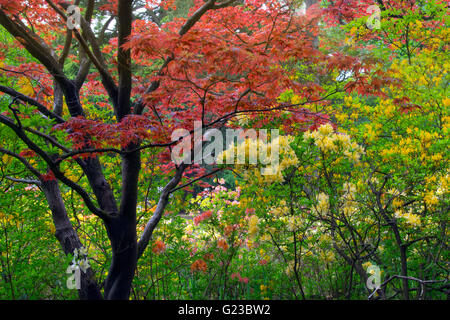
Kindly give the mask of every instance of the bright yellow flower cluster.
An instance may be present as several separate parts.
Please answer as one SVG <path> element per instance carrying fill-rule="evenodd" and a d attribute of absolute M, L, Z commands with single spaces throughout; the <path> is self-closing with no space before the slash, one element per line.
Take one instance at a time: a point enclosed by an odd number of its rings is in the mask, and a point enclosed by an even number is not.
<path fill-rule="evenodd" d="M 317 203 L 316 207 L 314 209 L 315 212 L 321 215 L 325 215 L 328 214 L 329 210 L 329 196 L 324 193 L 319 193 L 316 197 Z"/>
<path fill-rule="evenodd" d="M 258 227 L 259 222 L 259 218 L 255 215 L 252 215 L 249 219 L 249 228 L 248 230 L 250 238 L 255 238 L 257 235 L 259 231 L 259 225 Z"/>
<path fill-rule="evenodd" d="M 436 189 L 436 194 L 439 196 L 443 196 L 444 194 L 448 194 L 449 190 L 448 188 L 450 183 L 450 174 L 446 174 L 446 175 L 441 177 L 439 181 L 439 185 L 437 191 Z"/>
<path fill-rule="evenodd" d="M 272 207 L 269 209 L 269 213 L 276 217 L 285 216 L 283 215 L 288 215 L 290 210 L 289 209 L 285 200 L 281 200 L 276 206 Z"/>
<path fill-rule="evenodd" d="M 318 130 L 314 131 L 306 131 L 304 134 L 304 139 L 307 141 L 313 139 L 316 146 L 318 146 L 322 152 L 326 153 L 333 152 L 341 152 L 349 159 L 354 163 L 358 163 L 361 155 L 364 154 L 364 149 L 355 142 L 351 142 L 350 135 L 344 134 L 334 133 L 333 127 L 329 123 L 321 126 Z"/>
<path fill-rule="evenodd" d="M 372 262 L 368 261 L 362 264 L 362 265 L 365 270 L 366 270 L 370 267 L 372 266 Z"/>
<path fill-rule="evenodd" d="M 423 198 L 425 203 L 430 210 L 434 209 L 439 203 L 440 199 L 443 199 L 444 197 L 448 197 L 449 189 L 448 189 L 450 182 L 450 175 L 446 174 L 438 179 L 436 176 L 432 176 L 426 179 L 427 183 L 432 189 L 424 193 Z"/>
<path fill-rule="evenodd" d="M 397 210 L 394 215 L 397 218 L 401 218 L 405 219 L 405 222 L 410 225 L 415 227 L 419 227 L 421 224 L 420 216 L 416 214 L 413 214 L 411 211 L 407 212 L 406 213 L 401 210 Z"/>
<path fill-rule="evenodd" d="M 431 192 L 426 193 L 424 197 L 424 201 L 427 205 L 430 208 L 434 207 L 439 203 L 439 199 L 438 198 L 435 194 L 435 193 L 431 191 Z"/>
<path fill-rule="evenodd" d="M 323 250 L 325 251 L 321 251 L 320 256 L 323 261 L 327 262 L 331 262 L 335 260 L 335 255 L 333 251 L 327 250 Z"/>
<path fill-rule="evenodd" d="M 302 226 L 302 221 L 301 217 L 297 216 L 283 216 L 279 218 L 279 220 L 285 223 L 287 227 L 287 230 L 291 232 L 296 231 Z"/>
<path fill-rule="evenodd" d="M 241 114 L 236 117 L 236 119 L 237 121 L 240 126 L 245 126 L 249 123 L 250 117 L 248 115 L 244 114 Z"/>
<path fill-rule="evenodd" d="M 255 139 L 247 138 L 241 143 L 226 150 L 217 157 L 224 163 L 231 163 L 230 159 L 238 155 L 238 162 L 234 165 L 234 169 L 248 180 L 254 179 L 260 184 L 270 184 L 276 182 L 283 182 L 284 180 L 282 172 L 289 167 L 298 165 L 299 161 L 294 151 L 290 146 L 294 139 L 292 136 L 278 136 L 267 143 L 261 139 Z M 246 159 L 240 159 L 239 155 L 244 155 Z"/>
<path fill-rule="evenodd" d="M 28 96 L 32 96 L 34 95 L 34 91 L 33 87 L 31 83 L 31 80 L 26 77 L 19 77 L 18 81 L 17 82 L 17 86 L 19 87 L 19 91 L 23 94 Z"/>
<path fill-rule="evenodd" d="M 346 216 L 350 216 L 358 211 L 358 208 L 355 196 L 357 190 L 355 185 L 351 183 L 345 182 L 343 186 L 344 192 L 344 193 L 341 199 L 343 203 L 343 207 L 342 208 L 343 212 Z"/>

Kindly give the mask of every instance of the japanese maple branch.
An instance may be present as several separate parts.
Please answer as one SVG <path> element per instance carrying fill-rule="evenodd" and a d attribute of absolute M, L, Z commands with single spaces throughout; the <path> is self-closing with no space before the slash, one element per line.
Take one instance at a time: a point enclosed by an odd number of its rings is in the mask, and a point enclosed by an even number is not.
<path fill-rule="evenodd" d="M 20 179 L 8 176 L 4 176 L 5 179 L 15 182 L 20 183 L 29 184 L 33 184 L 39 186 L 43 185 L 42 184 L 41 182 L 37 180 L 25 179 Z"/>
<path fill-rule="evenodd" d="M 232 0 L 226 1 L 216 4 L 216 0 L 209 0 L 198 9 L 194 13 L 191 17 L 189 17 L 180 29 L 178 33 L 181 37 L 185 34 L 195 25 L 208 10 L 214 9 L 218 9 L 226 7 L 232 5 L 237 0 Z M 141 114 L 145 107 L 143 99 L 139 99 L 134 108 L 134 114 Z M 160 80 L 156 80 L 151 82 L 150 86 L 146 90 L 145 94 L 148 94 L 158 89 L 160 85 Z M 174 58 L 173 56 L 168 56 L 164 61 L 163 65 L 159 70 L 157 74 L 158 76 L 162 75 L 163 71 L 167 66 Z"/>
<path fill-rule="evenodd" d="M 107 69 L 97 42 L 95 36 L 84 18 L 80 16 L 80 21 L 81 27 L 89 42 L 91 44 L 92 50 L 90 49 L 88 44 L 83 36 L 79 32 L 77 29 L 73 29 L 73 32 L 77 40 L 86 54 L 95 66 L 99 72 L 102 79 L 102 83 L 115 106 L 117 105 L 117 100 L 118 90 L 116 85 L 112 77 Z M 68 19 L 64 12 L 60 9 L 50 0 L 45 0 L 66 22 Z"/>
<path fill-rule="evenodd" d="M 60 84 L 66 98 L 66 102 L 70 113 L 73 116 L 85 115 L 81 105 L 73 82 L 66 77 L 61 66 L 57 60 L 58 59 L 52 49 L 40 38 L 21 22 L 19 17 L 15 17 L 14 21 L 2 10 L 0 10 L 0 24 L 13 36 L 19 41 L 32 56 L 42 63 L 59 84 Z"/>
<path fill-rule="evenodd" d="M 63 65 L 65 61 L 69 54 L 71 46 L 73 35 L 72 31 L 71 30 L 67 28 L 64 47 L 61 53 L 58 62 L 61 64 L 59 65 Z"/>
<path fill-rule="evenodd" d="M 34 99 L 23 94 L 11 88 L 0 85 L 0 91 L 5 93 L 14 98 L 17 98 L 24 102 L 34 106 L 38 109 L 39 112 L 48 117 L 57 121 L 57 123 L 64 123 L 65 121 L 63 118 L 57 115 L 49 110 L 43 105 Z"/>
<path fill-rule="evenodd" d="M 39 131 L 28 127 L 26 127 L 22 128 L 26 131 L 36 135 L 44 139 L 54 146 L 65 152 L 70 152 L 70 150 L 61 144 L 54 138 Z"/>
<path fill-rule="evenodd" d="M 80 16 L 80 26 L 83 33 L 83 40 L 84 36 L 90 44 L 92 48 L 92 52 L 95 57 L 102 67 L 106 67 L 100 47 L 99 43 L 95 35 L 90 26 L 91 15 L 90 10 L 93 10 L 92 6 L 87 8 L 86 17 Z M 66 21 L 67 21 L 67 17 L 63 11 L 59 8 L 50 0 L 44 0 Z M 63 9 L 67 10 L 71 4 L 66 2 L 60 2 L 58 3 Z M 89 1 L 89 7 L 94 5 L 93 1 Z"/>
<path fill-rule="evenodd" d="M 177 143 L 183 139 L 183 138 L 188 136 L 188 135 L 180 137 L 176 140 L 167 143 L 157 144 L 152 143 L 140 146 L 135 148 L 123 150 L 124 149 L 110 148 L 102 148 L 86 149 L 70 151 L 71 150 L 66 150 L 67 153 L 60 155 L 56 162 L 60 162 L 71 157 L 82 154 L 102 153 L 109 152 L 117 153 L 123 155 L 124 155 L 150 148 L 158 148 L 169 147 Z"/>
<path fill-rule="evenodd" d="M 84 116 L 84 111 L 80 102 L 78 89 L 74 81 L 68 79 L 64 73 L 53 51 L 47 46 L 43 40 L 33 33 L 21 22 L 19 17 L 15 17 L 14 21 L 2 10 L 0 10 L 0 24 L 25 47 L 25 49 L 45 67 L 60 85 L 65 97 L 69 112 L 72 117 Z M 97 198 L 101 207 L 107 209 L 106 211 L 111 212 L 117 211 L 114 197 L 110 186 L 104 177 L 98 158 L 89 159 L 89 164 L 83 164 L 82 167 Z M 90 199 L 89 195 L 83 190 L 74 185 L 62 175 L 60 180 L 72 187 L 76 187 L 75 191 L 81 193 L 91 209 L 100 216 L 105 216 L 104 211 L 97 209 Z M 116 100 L 112 97 L 113 102 Z"/>
<path fill-rule="evenodd" d="M 77 88 L 80 89 L 83 85 L 89 73 L 90 68 L 91 64 L 91 60 L 87 57 L 85 52 L 81 48 L 79 56 L 80 64 L 75 81 Z M 103 43 L 105 33 L 111 22 L 114 20 L 115 16 L 111 16 L 105 23 L 100 32 L 98 38 L 98 43 Z"/>
<path fill-rule="evenodd" d="M 0 153 L 6 154 L 17 159 L 34 175 L 39 179 L 40 179 L 41 175 L 41 173 L 28 162 L 24 157 L 20 156 L 20 155 L 8 150 L 1 147 L 0 148 Z"/>
<path fill-rule="evenodd" d="M 288 110 L 292 112 L 303 113 L 313 115 L 317 117 L 329 121 L 325 116 L 321 116 L 316 113 L 306 110 L 289 110 L 289 108 L 296 107 L 307 104 L 312 103 L 323 101 L 327 99 L 330 96 L 336 93 L 336 91 L 320 99 L 308 101 L 302 103 L 294 104 L 286 104 L 275 107 L 270 108 L 241 110 L 237 110 L 237 108 L 232 112 L 226 114 L 209 123 L 202 126 L 202 130 L 203 129 L 209 128 L 221 122 L 225 122 L 229 120 L 237 115 L 242 114 L 258 113 L 262 113 L 281 110 Z M 185 138 L 193 134 L 195 130 L 191 129 L 186 135 L 180 137 L 176 140 L 167 143 L 157 144 L 147 144 L 131 150 L 125 151 L 121 151 L 117 149 L 107 150 L 108 151 L 121 153 L 134 152 L 134 151 L 157 147 L 170 147 L 181 141 Z M 84 153 L 101 152 L 101 149 L 91 149 L 93 150 L 75 151 L 62 157 L 66 158 L 71 155 Z M 242 95 L 246 95 L 252 91 L 247 90 Z M 240 97 L 236 105 L 241 101 L 242 97 Z"/>
<path fill-rule="evenodd" d="M 141 115 L 145 107 L 145 104 L 142 97 L 136 103 L 134 107 L 134 114 Z M 160 84 L 160 80 L 153 80 L 143 95 L 147 95 L 153 92 L 159 88 Z M 158 70 L 157 75 L 157 76 L 161 76 L 168 65 L 173 59 L 173 57 L 167 57 L 164 62 L 160 69 Z"/>
<path fill-rule="evenodd" d="M 107 216 L 106 212 L 96 207 L 86 190 L 79 185 L 68 178 L 62 173 L 56 163 L 54 163 L 50 156 L 43 150 L 32 141 L 29 138 L 24 131 L 20 127 L 15 124 L 8 118 L 0 114 L 0 122 L 12 129 L 15 133 L 17 137 L 21 139 L 28 147 L 30 149 L 40 156 L 47 164 L 54 175 L 58 179 L 66 185 L 77 192 L 82 198 L 91 212 L 98 216 L 102 218 L 106 218 Z M 36 169 L 33 173 L 37 173 Z M 42 179 L 41 175 L 39 179 Z"/>
<path fill-rule="evenodd" d="M 118 56 L 117 56 L 119 80 L 118 93 L 118 103 L 116 112 L 117 120 L 119 121 L 127 115 L 130 114 L 131 109 L 130 98 L 132 86 L 131 61 L 131 49 L 124 49 L 123 47 L 131 33 L 132 23 L 133 18 L 132 15 L 132 1 L 124 0 L 118 0 Z"/>
<path fill-rule="evenodd" d="M 146 225 L 143 233 L 138 243 L 138 259 L 140 258 L 148 245 L 154 230 L 160 220 L 165 209 L 168 203 L 170 193 L 178 184 L 181 180 L 184 172 L 188 165 L 183 163 L 178 166 L 178 167 L 174 176 L 169 182 L 163 189 L 160 196 L 158 203 L 153 215 Z"/>
<path fill-rule="evenodd" d="M 219 3 L 216 4 L 217 0 L 208 0 L 208 1 L 195 11 L 191 17 L 189 17 L 181 28 L 178 35 L 182 36 L 188 32 L 201 18 L 207 11 L 213 9 L 213 10 L 218 9 L 224 8 L 233 4 L 237 0 L 232 0 L 226 1 Z"/>
<path fill-rule="evenodd" d="M 171 190 L 170 193 L 172 193 L 176 191 L 184 188 L 192 184 L 205 178 L 213 175 L 223 170 L 222 168 L 220 168 L 213 170 L 213 171 L 201 176 L 190 181 L 186 183 Z"/>
<path fill-rule="evenodd" d="M 285 110 L 293 107 L 297 107 L 303 105 L 320 102 L 325 100 L 329 97 L 339 92 L 340 91 L 336 91 L 325 96 L 319 99 L 313 100 L 309 100 L 301 103 L 293 104 L 283 104 L 275 107 L 269 108 L 254 109 L 242 110 L 235 110 L 218 118 L 210 123 L 205 125 L 205 127 L 209 127 L 220 122 L 228 121 L 230 119 L 239 114 L 252 113 L 263 113 L 273 111 Z M 304 110 L 300 111 L 294 110 L 289 110 L 292 112 L 299 112 L 304 113 L 313 114 L 317 116 L 317 114 L 309 111 Z"/>

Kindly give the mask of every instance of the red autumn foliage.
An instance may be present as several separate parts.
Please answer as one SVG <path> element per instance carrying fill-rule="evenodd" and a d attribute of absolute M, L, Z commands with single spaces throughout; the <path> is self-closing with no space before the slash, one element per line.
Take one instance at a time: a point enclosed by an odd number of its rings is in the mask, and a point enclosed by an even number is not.
<path fill-rule="evenodd" d="M 156 254 L 160 254 L 162 253 L 166 250 L 166 246 L 163 241 L 157 240 L 159 241 L 155 241 L 155 243 L 153 245 L 152 252 Z"/>
<path fill-rule="evenodd" d="M 21 151 L 19 155 L 26 158 L 31 158 L 36 156 L 36 153 L 33 151 L 29 149 L 24 149 L 26 150 Z"/>
<path fill-rule="evenodd" d="M 197 225 L 202 221 L 203 221 L 211 217 L 212 215 L 212 211 L 208 210 L 199 215 L 194 218 L 194 224 Z"/>
<path fill-rule="evenodd" d="M 200 259 L 193 262 L 191 266 L 191 271 L 194 272 L 199 271 L 206 272 L 208 268 L 207 264 L 204 260 Z"/>
<path fill-rule="evenodd" d="M 50 170 L 49 172 L 44 175 L 41 176 L 41 179 L 44 181 L 56 181 L 56 178 L 53 172 Z"/>

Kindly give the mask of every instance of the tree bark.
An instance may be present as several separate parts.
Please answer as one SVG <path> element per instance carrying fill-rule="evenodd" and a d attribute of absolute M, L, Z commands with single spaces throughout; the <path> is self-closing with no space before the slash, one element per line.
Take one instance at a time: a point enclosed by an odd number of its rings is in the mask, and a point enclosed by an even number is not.
<path fill-rule="evenodd" d="M 106 227 L 108 235 L 111 241 L 112 253 L 112 261 L 105 284 L 104 293 L 105 300 L 128 300 L 135 271 L 137 262 L 136 224 L 135 219 L 131 219 L 127 217 L 122 217 L 106 223 Z"/>
<path fill-rule="evenodd" d="M 57 180 L 51 180 L 49 181 L 43 181 L 41 186 L 43 190 L 52 213 L 52 217 L 55 227 L 55 237 L 58 239 L 65 254 L 73 254 L 75 249 L 80 249 L 82 246 L 81 242 L 68 217 L 67 213 L 61 194 Z M 86 272 L 80 272 L 81 276 L 81 287 L 78 291 L 80 299 L 87 300 L 100 300 L 102 297 L 99 287 L 95 279 L 94 274 L 91 268 L 87 268 Z"/>
<path fill-rule="evenodd" d="M 138 196 L 138 181 L 141 165 L 140 152 L 136 151 L 124 156 L 122 164 L 122 195 L 119 213 L 117 217 L 106 218 L 105 222 L 108 235 L 111 242 L 112 250 L 112 261 L 105 285 L 105 299 L 128 299 L 130 293 L 132 280 L 134 276 L 137 263 L 137 243 L 136 220 L 136 212 Z M 131 145 L 128 149 L 133 149 L 136 145 Z"/>

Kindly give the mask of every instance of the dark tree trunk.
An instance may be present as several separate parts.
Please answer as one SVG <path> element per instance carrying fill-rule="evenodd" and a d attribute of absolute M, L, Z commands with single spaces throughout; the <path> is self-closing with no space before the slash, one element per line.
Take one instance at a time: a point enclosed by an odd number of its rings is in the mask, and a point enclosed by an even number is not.
<path fill-rule="evenodd" d="M 398 228 L 395 224 L 391 224 L 392 228 L 393 229 L 397 245 L 399 249 L 400 253 L 401 270 L 402 280 L 403 297 L 405 300 L 409 300 L 409 285 L 408 280 L 406 277 L 408 276 L 407 267 L 407 254 L 406 252 L 407 248 L 402 242 Z"/>
<path fill-rule="evenodd" d="M 55 226 L 55 235 L 62 247 L 65 254 L 73 254 L 74 250 L 82 247 L 82 244 L 69 219 L 67 213 L 61 194 L 57 180 L 52 180 L 50 181 L 44 181 L 41 186 L 47 199 L 52 214 L 52 218 Z M 94 274 L 91 268 L 88 268 L 86 272 L 80 272 L 81 277 L 80 281 L 81 287 L 78 291 L 80 299 L 87 300 L 98 300 L 102 298 L 98 285 L 94 277 Z"/>
<path fill-rule="evenodd" d="M 137 250 L 136 215 L 138 192 L 138 179 L 141 165 L 140 156 L 140 152 L 136 151 L 128 154 L 123 157 L 122 172 L 122 194 L 119 215 L 105 220 L 106 227 L 111 244 L 113 253 L 111 265 L 105 285 L 105 299 L 128 299 L 130 293 L 132 280 L 135 272 L 138 257 Z M 130 145 L 129 149 L 135 148 L 135 145 Z"/>
<path fill-rule="evenodd" d="M 134 276 L 136 266 L 137 258 L 136 227 L 135 219 L 131 219 L 123 217 L 107 223 L 107 229 L 108 235 L 111 240 L 112 252 L 112 260 L 108 275 L 105 283 L 104 294 L 105 299 L 110 300 L 124 299 L 128 301 L 130 292 L 132 280 Z"/>

